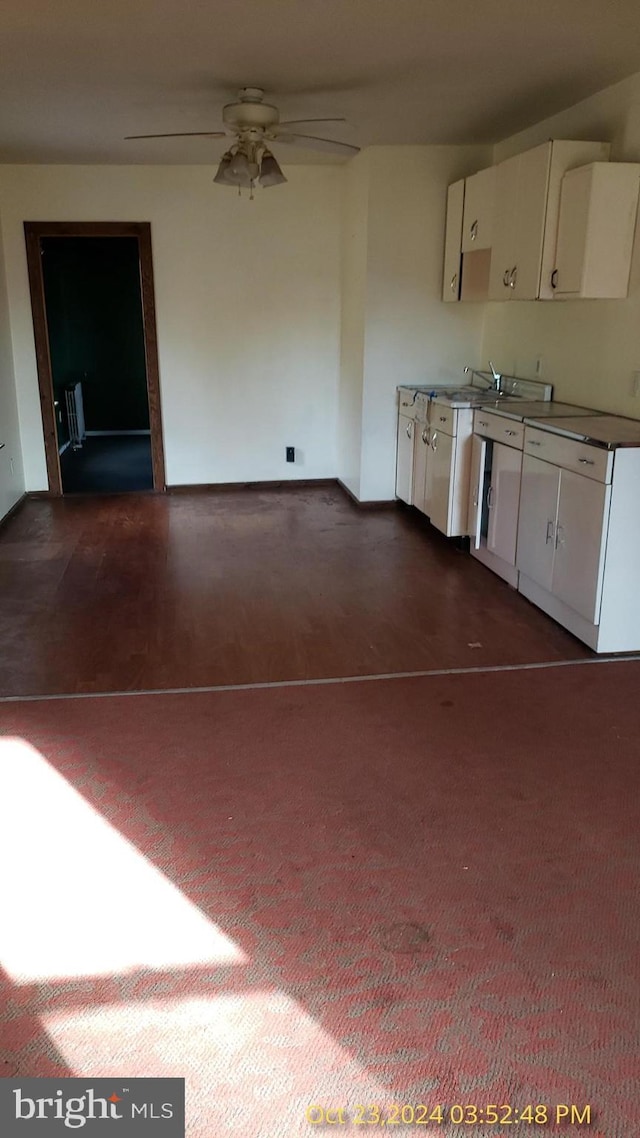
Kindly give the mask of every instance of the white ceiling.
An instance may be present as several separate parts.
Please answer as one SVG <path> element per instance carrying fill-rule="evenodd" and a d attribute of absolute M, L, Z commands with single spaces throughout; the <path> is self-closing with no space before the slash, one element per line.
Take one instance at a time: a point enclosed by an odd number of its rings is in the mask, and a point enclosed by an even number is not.
<path fill-rule="evenodd" d="M 2 0 L 0 15 L 0 162 L 211 163 L 225 146 L 207 139 L 123 142 L 125 134 L 219 129 L 221 108 L 244 85 L 262 86 L 285 118 L 345 114 L 350 124 L 317 131 L 359 145 L 494 142 L 640 69 L 640 5 L 637 0 L 56 0 Z M 298 161 L 327 161 L 326 156 L 300 150 Z"/>

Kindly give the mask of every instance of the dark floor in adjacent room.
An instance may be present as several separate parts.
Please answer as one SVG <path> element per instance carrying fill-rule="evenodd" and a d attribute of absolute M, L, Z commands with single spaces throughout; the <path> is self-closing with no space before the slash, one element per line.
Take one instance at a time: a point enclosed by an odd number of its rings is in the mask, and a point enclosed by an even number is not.
<path fill-rule="evenodd" d="M 64 493 L 105 493 L 142 491 L 152 489 L 153 483 L 150 435 L 133 435 L 129 436 L 88 436 L 80 449 L 67 448 L 60 458 L 61 475 Z"/>

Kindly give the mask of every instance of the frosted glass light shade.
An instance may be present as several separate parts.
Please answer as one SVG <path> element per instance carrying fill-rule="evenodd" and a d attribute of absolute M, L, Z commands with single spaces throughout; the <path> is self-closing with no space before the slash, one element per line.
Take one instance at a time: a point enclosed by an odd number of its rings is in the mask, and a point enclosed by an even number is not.
<path fill-rule="evenodd" d="M 276 160 L 269 150 L 264 152 L 262 159 L 259 180 L 260 185 L 264 188 L 288 182 Z"/>

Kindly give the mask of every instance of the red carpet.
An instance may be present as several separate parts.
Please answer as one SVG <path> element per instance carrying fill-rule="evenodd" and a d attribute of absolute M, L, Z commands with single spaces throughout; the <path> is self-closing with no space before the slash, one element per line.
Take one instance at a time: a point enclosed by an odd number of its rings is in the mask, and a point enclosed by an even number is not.
<path fill-rule="evenodd" d="M 4 856 L 0 1060 L 4 1074 L 185 1075 L 189 1135 L 196 1137 L 292 1138 L 319 1130 L 304 1115 L 311 1104 L 344 1109 L 342 1133 L 358 1133 L 357 1104 L 379 1104 L 392 1126 L 395 1104 L 409 1104 L 399 1133 L 505 1135 L 556 1131 L 556 1105 L 591 1107 L 591 1126 L 565 1123 L 567 1132 L 601 1138 L 632 1138 L 638 1131 L 640 796 L 638 792 L 638 662 L 256 691 L 7 704 L 0 708 Z M 504 1122 L 454 1125 L 457 1105 L 485 1109 L 495 1103 Z M 548 1108 L 548 1126 L 513 1123 L 529 1104 Z M 420 1106 L 443 1106 L 443 1123 L 428 1122 Z"/>

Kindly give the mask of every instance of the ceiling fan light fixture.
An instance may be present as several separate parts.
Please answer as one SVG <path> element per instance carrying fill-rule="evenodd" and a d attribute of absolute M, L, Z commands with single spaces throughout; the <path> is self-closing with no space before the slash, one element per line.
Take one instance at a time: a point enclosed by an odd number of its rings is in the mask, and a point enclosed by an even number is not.
<path fill-rule="evenodd" d="M 269 150 L 265 150 L 262 156 L 258 181 L 260 185 L 264 188 L 281 184 L 286 183 L 287 179 L 284 175 L 274 156 Z"/>

